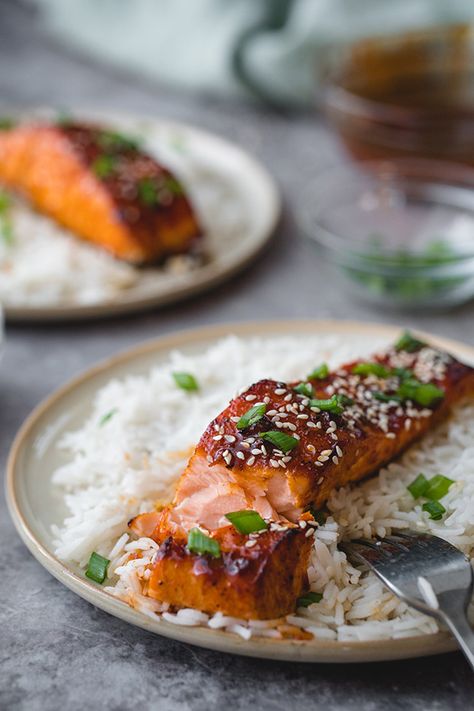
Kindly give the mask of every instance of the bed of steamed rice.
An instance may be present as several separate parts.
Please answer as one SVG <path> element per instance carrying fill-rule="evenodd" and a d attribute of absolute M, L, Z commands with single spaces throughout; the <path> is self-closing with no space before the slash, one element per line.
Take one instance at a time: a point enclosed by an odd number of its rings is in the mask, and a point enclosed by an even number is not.
<path fill-rule="evenodd" d="M 474 404 L 462 404 L 451 418 L 372 479 L 334 492 L 328 502 L 329 518 L 317 530 L 308 574 L 312 589 L 323 594 L 321 602 L 297 610 L 284 621 L 247 621 L 218 614 L 211 616 L 197 610 L 183 609 L 176 613 L 141 594 L 141 584 L 157 546 L 150 538 L 132 540 L 127 530 L 127 521 L 138 513 L 150 510 L 156 501 L 165 502 L 172 497 L 174 486 L 205 426 L 240 389 L 263 376 L 289 380 L 305 376 L 318 362 L 327 361 L 333 366 L 387 345 L 384 339 L 332 336 L 243 340 L 230 336 L 197 356 L 174 352 L 167 363 L 154 368 L 147 376 L 130 376 L 122 380 L 113 380 L 97 393 L 91 415 L 80 430 L 67 434 L 60 445 L 68 454 L 68 463 L 53 473 L 53 482 L 63 492 L 70 515 L 54 529 L 56 553 L 62 559 L 85 567 L 92 550 L 111 559 L 107 591 L 151 616 L 160 614 L 169 622 L 182 625 L 202 625 L 234 632 L 245 638 L 255 635 L 280 638 L 283 622 L 306 630 L 318 638 L 344 641 L 384 639 L 432 633 L 438 629 L 435 621 L 407 607 L 385 589 L 373 574 L 352 566 L 337 545 L 342 538 L 388 534 L 392 528 L 412 528 L 442 536 L 472 557 L 474 550 Z M 442 521 L 432 521 L 405 488 L 422 470 L 428 477 L 440 472 L 456 481 L 442 501 L 448 512 Z M 177 388 L 171 374 L 175 369 L 194 373 L 200 384 L 200 392 L 193 395 Z M 130 551 L 142 550 L 142 557 L 128 561 Z M 101 425 L 106 413 L 114 413 Z"/>

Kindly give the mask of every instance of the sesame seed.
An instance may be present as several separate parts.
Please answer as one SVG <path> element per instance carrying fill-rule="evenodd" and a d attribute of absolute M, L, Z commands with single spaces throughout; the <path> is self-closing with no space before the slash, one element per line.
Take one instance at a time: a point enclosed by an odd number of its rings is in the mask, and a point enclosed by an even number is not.
<path fill-rule="evenodd" d="M 307 427 L 310 428 L 317 428 L 318 426 L 318 424 L 311 421 L 307 422 Z"/>
<path fill-rule="evenodd" d="M 306 448 L 310 453 L 314 454 L 316 451 L 316 449 L 314 445 L 310 444 L 308 444 Z"/>
<path fill-rule="evenodd" d="M 287 467 L 286 463 L 282 460 L 281 460 L 277 463 L 279 463 L 279 466 L 286 469 Z"/>
<path fill-rule="evenodd" d="M 290 402 L 292 399 L 293 395 L 290 393 L 289 393 L 284 397 L 284 401 L 286 402 Z"/>
<path fill-rule="evenodd" d="M 409 430 L 411 426 L 412 421 L 409 418 L 405 420 L 404 426 L 406 430 Z"/>
<path fill-rule="evenodd" d="M 320 462 L 325 462 L 329 460 L 329 457 L 328 457 L 324 455 L 319 455 L 318 460 Z"/>
<path fill-rule="evenodd" d="M 271 417 L 275 415 L 277 415 L 277 410 L 273 409 L 271 410 L 269 410 L 266 414 Z"/>
<path fill-rule="evenodd" d="M 321 455 L 325 456 L 333 454 L 331 449 L 326 449 L 322 451 L 321 450 Z"/>
<path fill-rule="evenodd" d="M 317 461 L 313 463 L 315 464 L 315 465 L 319 467 L 324 466 L 323 462 L 319 461 Z"/>
<path fill-rule="evenodd" d="M 322 483 L 324 481 L 324 477 L 321 476 L 318 480 L 317 483 L 318 485 Z"/>
<path fill-rule="evenodd" d="M 295 432 L 297 428 L 295 425 L 289 422 L 283 424 L 286 426 L 287 430 L 288 429 L 291 431 Z"/>
<path fill-rule="evenodd" d="M 275 468 L 278 468 L 279 466 L 278 461 L 274 460 L 275 459 L 270 459 L 270 465 Z"/>
<path fill-rule="evenodd" d="M 254 455 L 258 455 L 262 453 L 262 450 L 258 448 L 255 448 L 251 450 L 251 454 Z"/>
<path fill-rule="evenodd" d="M 270 398 L 267 396 L 265 396 L 263 400 L 264 405 L 265 404 L 268 404 L 270 402 Z"/>
<path fill-rule="evenodd" d="M 247 401 L 253 401 L 257 399 L 257 396 L 254 394 L 250 394 L 245 397 L 246 402 Z"/>
<path fill-rule="evenodd" d="M 254 539 L 249 539 L 251 540 L 247 540 L 245 544 L 245 547 L 250 548 L 256 545 L 257 541 Z"/>
<path fill-rule="evenodd" d="M 308 528 L 308 529 L 305 534 L 306 539 L 307 538 L 314 535 L 314 531 L 315 532 L 313 528 Z"/>
<path fill-rule="evenodd" d="M 338 446 L 336 446 L 336 452 L 339 457 L 342 457 L 343 453 L 340 447 Z"/>
<path fill-rule="evenodd" d="M 235 423 L 239 421 L 241 419 L 237 416 L 234 416 L 230 418 L 231 421 Z"/>
<path fill-rule="evenodd" d="M 309 418 L 310 417 L 306 414 L 298 414 L 297 417 L 297 419 L 302 419 L 304 420 Z"/>
<path fill-rule="evenodd" d="M 244 460 L 245 458 L 245 456 L 243 452 L 239 451 L 235 453 L 238 459 Z"/>
<path fill-rule="evenodd" d="M 286 393 L 286 389 L 282 388 L 278 388 L 274 390 L 275 395 L 282 395 Z"/>
<path fill-rule="evenodd" d="M 305 529 L 307 525 L 307 522 L 304 520 L 300 520 L 299 523 L 299 525 L 301 529 Z"/>
<path fill-rule="evenodd" d="M 334 455 L 332 458 L 333 463 L 336 465 L 339 463 L 338 457 Z"/>
<path fill-rule="evenodd" d="M 283 457 L 282 461 L 286 463 L 287 463 L 291 461 L 291 456 L 286 456 L 284 457 Z"/>
<path fill-rule="evenodd" d="M 232 455 L 228 452 L 225 454 L 223 454 L 223 457 L 226 463 L 226 464 L 230 465 L 230 464 L 232 460 Z"/>
<path fill-rule="evenodd" d="M 232 443 L 236 441 L 236 440 L 235 436 L 226 434 L 225 436 L 225 440 L 230 443 Z"/>
<path fill-rule="evenodd" d="M 396 434 L 392 432 L 388 432 L 386 435 L 386 438 L 393 439 L 397 438 L 396 437 Z"/>
<path fill-rule="evenodd" d="M 247 461 L 247 464 L 248 466 L 252 466 L 254 464 L 255 460 L 255 456 L 250 456 Z"/>
<path fill-rule="evenodd" d="M 213 461 L 213 459 L 211 455 L 207 455 L 206 460 L 207 458 L 208 463 L 212 463 Z"/>
<path fill-rule="evenodd" d="M 293 435 L 294 438 L 298 440 L 300 440 L 300 436 L 295 432 Z"/>
<path fill-rule="evenodd" d="M 245 448 L 245 449 L 249 449 L 251 445 L 250 444 L 250 443 L 244 440 L 244 441 L 241 442 L 241 446 Z"/>
<path fill-rule="evenodd" d="M 316 428 L 321 429 L 322 425 L 320 421 L 319 420 L 316 424 Z"/>
<path fill-rule="evenodd" d="M 213 436 L 213 440 L 216 441 L 220 441 L 222 439 L 222 435 L 218 434 L 220 435 L 217 435 Z"/>
<path fill-rule="evenodd" d="M 332 428 L 336 429 L 337 427 L 336 423 L 334 421 L 330 421 L 330 423 L 329 423 Z"/>
<path fill-rule="evenodd" d="M 267 451 L 265 446 L 262 444 L 261 448 L 261 452 L 263 455 L 267 455 Z"/>

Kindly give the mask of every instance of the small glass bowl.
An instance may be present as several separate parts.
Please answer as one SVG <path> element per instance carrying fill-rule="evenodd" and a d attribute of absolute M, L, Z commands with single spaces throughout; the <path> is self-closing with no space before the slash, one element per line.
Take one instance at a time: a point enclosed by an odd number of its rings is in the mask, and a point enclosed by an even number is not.
<path fill-rule="evenodd" d="M 474 297 L 474 170 L 468 167 L 429 160 L 400 159 L 395 161 L 363 162 L 348 165 L 317 177 L 303 193 L 300 214 L 302 228 L 310 240 L 335 268 L 341 281 L 356 295 L 387 306 L 406 308 L 418 307 L 429 308 L 452 306 L 466 301 Z"/>

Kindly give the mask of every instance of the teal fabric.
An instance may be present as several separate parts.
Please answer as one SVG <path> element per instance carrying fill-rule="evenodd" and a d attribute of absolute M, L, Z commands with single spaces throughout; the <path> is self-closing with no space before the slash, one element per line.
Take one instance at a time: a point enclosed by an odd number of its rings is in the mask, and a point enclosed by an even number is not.
<path fill-rule="evenodd" d="M 349 43 L 368 36 L 390 34 L 448 23 L 471 22 L 474 18 L 474 3 L 469 0 L 31 0 L 41 8 L 46 26 L 65 43 L 80 49 L 89 55 L 177 86 L 228 94 L 251 94 L 268 101 L 286 104 L 308 104 L 313 102 L 328 57 Z"/>

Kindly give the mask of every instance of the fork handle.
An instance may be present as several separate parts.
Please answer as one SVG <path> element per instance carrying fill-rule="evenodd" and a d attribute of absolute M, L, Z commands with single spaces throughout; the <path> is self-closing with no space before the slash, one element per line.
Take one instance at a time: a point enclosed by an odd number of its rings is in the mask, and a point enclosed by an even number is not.
<path fill-rule="evenodd" d="M 461 591 L 451 591 L 438 594 L 439 608 L 438 612 L 440 618 L 450 630 L 457 641 L 473 670 L 474 670 L 474 632 L 468 620 L 467 611 L 466 590 Z"/>

